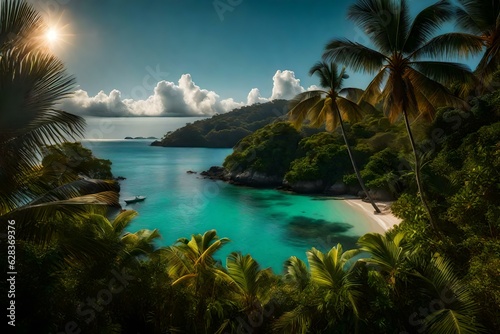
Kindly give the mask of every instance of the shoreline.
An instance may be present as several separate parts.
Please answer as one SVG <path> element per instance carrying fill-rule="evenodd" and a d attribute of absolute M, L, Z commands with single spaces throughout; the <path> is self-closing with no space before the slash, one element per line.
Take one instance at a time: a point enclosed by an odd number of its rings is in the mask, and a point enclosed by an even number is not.
<path fill-rule="evenodd" d="M 392 212 L 390 208 L 392 201 L 374 201 L 382 212 L 379 214 L 374 214 L 374 210 L 372 205 L 368 202 L 364 202 L 362 199 L 354 197 L 339 197 L 344 201 L 352 207 L 361 214 L 363 214 L 368 220 L 372 222 L 373 232 L 383 234 L 394 226 L 399 224 L 402 220 L 396 217 Z"/>

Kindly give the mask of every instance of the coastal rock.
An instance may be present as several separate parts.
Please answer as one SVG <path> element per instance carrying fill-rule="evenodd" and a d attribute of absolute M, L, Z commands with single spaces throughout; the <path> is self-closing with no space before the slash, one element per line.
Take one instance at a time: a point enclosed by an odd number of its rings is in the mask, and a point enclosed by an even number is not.
<path fill-rule="evenodd" d="M 395 199 L 393 195 L 388 191 L 384 189 L 371 189 L 373 190 L 369 190 L 370 195 L 374 201 L 394 201 Z"/>
<path fill-rule="evenodd" d="M 197 172 L 189 170 L 185 173 L 190 174 L 197 174 Z"/>
<path fill-rule="evenodd" d="M 150 145 L 151 146 L 159 146 L 159 147 L 163 146 L 161 141 L 157 140 L 153 141 Z"/>
<path fill-rule="evenodd" d="M 347 185 L 343 182 L 341 181 L 337 181 L 331 186 L 327 189 L 326 193 L 330 194 L 331 195 L 343 195 L 348 193 L 348 189 Z"/>
<path fill-rule="evenodd" d="M 324 191 L 324 184 L 322 180 L 315 180 L 313 181 L 299 181 L 295 183 L 290 184 L 291 187 L 293 191 L 300 193 L 319 193 Z"/>
<path fill-rule="evenodd" d="M 243 185 L 258 187 L 273 187 L 277 186 L 282 185 L 283 181 L 282 177 L 264 174 L 259 172 L 255 172 L 251 170 L 247 170 L 241 173 L 235 174 L 234 173 L 229 175 L 230 179 L 235 183 Z"/>
<path fill-rule="evenodd" d="M 225 168 L 217 166 L 212 166 L 208 171 L 204 171 L 200 173 L 200 175 L 207 179 L 218 180 L 222 180 L 227 181 L 227 174 Z"/>
<path fill-rule="evenodd" d="M 360 196 L 359 195 L 360 190 L 362 193 L 362 189 L 360 185 L 359 184 L 357 185 L 349 185 L 347 190 L 346 194 L 352 195 L 356 195 Z M 365 196 L 363 191 L 363 197 Z"/>

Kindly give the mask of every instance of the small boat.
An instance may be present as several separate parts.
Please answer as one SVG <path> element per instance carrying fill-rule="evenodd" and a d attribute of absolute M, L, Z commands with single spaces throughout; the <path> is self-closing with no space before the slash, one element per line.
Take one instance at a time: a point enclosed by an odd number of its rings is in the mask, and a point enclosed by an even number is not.
<path fill-rule="evenodd" d="M 125 203 L 128 204 L 144 201 L 147 198 L 144 196 L 134 196 L 136 197 L 124 199 Z"/>

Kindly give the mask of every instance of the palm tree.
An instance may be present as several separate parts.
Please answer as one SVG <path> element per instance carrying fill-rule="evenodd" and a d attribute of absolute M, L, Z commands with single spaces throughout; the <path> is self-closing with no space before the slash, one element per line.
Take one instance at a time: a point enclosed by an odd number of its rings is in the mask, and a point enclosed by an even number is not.
<path fill-rule="evenodd" d="M 85 122 L 82 118 L 57 109 L 56 104 L 70 95 L 74 87 L 74 79 L 66 74 L 63 63 L 44 48 L 41 42 L 46 28 L 41 17 L 32 6 L 23 1 L 9 0 L 1 3 L 0 14 L 0 157 L 0 185 L 0 217 L 2 222 L 18 217 L 19 229 L 27 232 L 26 239 L 37 235 L 40 240 L 48 241 L 55 230 L 50 218 L 63 214 L 70 216 L 83 213 L 91 206 L 118 204 L 118 197 L 115 186 L 111 183 L 94 180 L 77 180 L 55 188 L 46 182 L 43 176 L 47 171 L 40 164 L 45 146 L 62 143 L 69 139 L 75 139 L 83 134 Z"/>
<path fill-rule="evenodd" d="M 271 280 L 273 276 L 272 270 L 269 268 L 262 270 L 257 262 L 248 254 L 243 256 L 240 252 L 233 252 L 226 258 L 226 263 L 227 271 L 218 270 L 219 275 L 229 284 L 231 293 L 228 297 L 233 303 L 234 307 L 230 307 L 237 310 L 228 315 L 216 333 L 224 333 L 231 327 L 231 332 L 238 332 L 238 327 L 242 325 L 237 320 L 238 318 L 237 314 L 242 314 L 247 318 L 257 323 L 264 318 L 264 308 L 270 299 L 272 288 Z"/>
<path fill-rule="evenodd" d="M 310 277 L 311 283 L 318 287 L 320 292 L 323 296 L 322 300 L 315 300 L 316 306 L 312 309 L 310 305 L 300 305 L 295 309 L 285 313 L 278 319 L 274 325 L 275 329 L 281 332 L 306 333 L 318 317 L 323 321 L 328 320 L 326 326 L 330 327 L 339 326 L 353 315 L 355 323 L 358 316 L 358 307 L 361 293 L 360 286 L 356 279 L 356 275 L 357 263 L 351 265 L 350 261 L 361 252 L 359 249 L 344 251 L 340 243 L 325 254 L 315 248 L 313 248 L 305 253 L 307 257 L 310 268 Z M 289 263 L 296 268 L 302 268 L 304 267 L 300 260 L 294 260 Z M 299 269 L 299 276 L 305 279 L 303 269 Z"/>
<path fill-rule="evenodd" d="M 388 293 L 394 304 L 394 310 L 398 315 L 390 315 L 391 319 L 408 319 L 417 307 L 431 303 L 437 303 L 441 306 L 429 308 L 429 315 L 422 321 L 423 329 L 428 328 L 430 332 L 443 333 L 473 333 L 482 332 L 482 328 L 475 320 L 478 311 L 478 307 L 463 282 L 456 277 L 451 264 L 439 255 L 430 256 L 422 252 L 409 241 L 404 233 L 399 232 L 393 235 L 386 234 L 382 235 L 374 233 L 367 234 L 361 237 L 358 242 L 361 250 L 369 253 L 370 257 L 360 260 L 366 263 L 368 268 L 386 284 Z M 409 324 L 401 323 L 401 327 Z"/>
<path fill-rule="evenodd" d="M 357 104 L 338 94 L 344 92 L 341 90 L 343 82 L 348 76 L 343 68 L 339 73 L 336 63 L 317 62 L 309 71 L 310 75 L 317 74 L 320 79 L 320 85 L 329 91 L 319 90 L 315 90 L 302 93 L 293 98 L 289 105 L 289 115 L 290 119 L 295 126 L 301 126 L 305 119 L 309 119 L 312 126 L 318 127 L 325 124 L 327 131 L 332 131 L 340 125 L 341 130 L 351 162 L 359 183 L 368 199 L 377 213 L 381 212 L 371 197 L 362 179 L 354 159 L 351 148 L 348 142 L 345 130 L 343 119 L 354 121 L 358 120 L 361 116 L 362 110 Z"/>
<path fill-rule="evenodd" d="M 384 278 L 390 286 L 395 286 L 397 279 L 404 271 L 404 269 L 409 258 L 411 258 L 415 251 L 405 238 L 405 233 L 398 233 L 392 237 L 375 233 L 369 233 L 364 235 L 359 239 L 358 244 L 361 250 L 370 253 L 371 257 L 363 260 L 363 261 L 375 266 L 377 270 Z"/>
<path fill-rule="evenodd" d="M 392 122 L 403 116 L 415 159 L 415 174 L 418 190 L 422 203 L 426 210 L 432 227 L 438 232 L 438 227 L 433 217 L 430 205 L 425 195 L 421 173 L 421 163 L 409 121 L 410 117 L 422 116 L 431 119 L 436 112 L 436 108 L 443 106 L 466 107 L 466 103 L 453 95 L 442 85 L 458 82 L 471 82 L 472 74 L 466 66 L 456 63 L 421 59 L 429 54 L 428 45 L 430 39 L 443 23 L 453 17 L 454 9 L 450 2 L 446 0 L 441 1 L 424 9 L 411 21 L 409 14 L 408 1 L 378 0 L 359 0 L 349 8 L 348 17 L 361 27 L 371 39 L 376 49 L 345 39 L 335 39 L 328 43 L 325 50 L 324 57 L 351 67 L 357 71 L 378 72 L 360 99 L 374 105 L 383 100 L 383 110 Z"/>
<path fill-rule="evenodd" d="M 176 244 L 161 251 L 168 262 L 168 275 L 173 279 L 172 286 L 177 286 L 186 287 L 188 293 L 192 298 L 194 313 L 193 323 L 194 329 L 199 328 L 203 328 L 205 332 L 209 331 L 212 320 L 211 308 L 216 311 L 220 308 L 220 304 L 224 302 L 223 293 L 221 289 L 221 283 L 226 281 L 227 277 L 223 275 L 222 266 L 213 257 L 216 252 L 225 244 L 230 240 L 227 238 L 218 238 L 215 230 L 211 230 L 202 234 L 192 235 L 191 239 L 182 238 L 178 239 Z"/>

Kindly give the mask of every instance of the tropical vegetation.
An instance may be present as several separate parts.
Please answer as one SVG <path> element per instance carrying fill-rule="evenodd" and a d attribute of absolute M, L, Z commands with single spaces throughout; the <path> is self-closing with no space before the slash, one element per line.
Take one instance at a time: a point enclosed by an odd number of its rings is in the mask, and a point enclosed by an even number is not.
<path fill-rule="evenodd" d="M 500 90 L 495 90 L 469 97 L 467 105 L 452 93 L 451 88 L 464 87 L 491 70 L 478 67 L 476 79 L 461 65 L 419 59 L 419 54 L 433 58 L 444 51 L 476 49 L 476 35 L 433 36 L 439 25 L 454 17 L 463 25 L 469 17 L 483 29 L 490 26 L 477 19 L 500 16 L 497 1 L 479 1 L 485 8 L 478 8 L 473 1 L 461 1 L 458 9 L 445 0 L 421 11 L 411 23 L 406 0 L 357 0 L 348 13 L 372 37 L 376 51 L 346 40 L 335 40 L 326 47 L 326 57 L 357 69 L 380 71 L 357 102 L 373 103 L 360 122 L 347 122 L 341 132 L 298 132 L 289 122 L 275 122 L 242 139 L 224 165 L 239 173 L 245 168 L 261 173 L 271 171 L 292 183 L 319 178 L 351 185 L 358 179 L 350 170 L 353 156 L 368 188 L 387 187 L 398 198 L 391 210 L 404 221 L 384 234 L 369 233 L 358 239 L 355 249 L 344 249 L 340 243 L 329 249 L 310 248 L 306 253 L 307 263 L 293 256 L 284 263 L 282 274 L 260 267 L 251 255 L 234 252 L 222 259 L 219 252 L 230 240 L 219 236 L 214 230 L 182 237 L 169 247 L 157 247 L 158 230 L 130 231 L 136 212 L 129 210 L 110 211 L 117 198 L 117 187 L 110 179 L 110 162 L 96 158 L 79 144 L 65 142 L 82 133 L 83 119 L 56 109 L 57 102 L 71 93 L 73 80 L 65 74 L 63 64 L 35 39 L 44 29 L 43 20 L 26 1 L 6 0 L 0 3 L 0 220 L 4 232 L 9 221 L 16 221 L 16 251 L 15 318 L 16 333 L 445 333 L 497 333 L 500 328 L 500 218 Z M 492 81 L 499 75 L 493 51 L 488 48 L 487 65 L 495 67 Z M 382 24 L 380 12 L 392 13 L 391 21 Z M 311 117 L 321 123 L 335 116 L 328 107 L 329 117 Z M 0 284 L 5 292 L 13 289 L 5 279 Z M 464 40 L 472 41 L 468 49 L 458 48 Z M 5 260 L 10 254 L 7 247 L 0 247 Z M 9 272 L 8 262 L 3 260 L 3 272 Z M 334 103 L 324 98 L 322 108 Z M 353 147 L 350 158 L 346 146 Z M 316 103 L 325 95 L 314 96 Z"/>
<path fill-rule="evenodd" d="M 297 126 L 301 126 L 304 120 L 308 119 L 311 125 L 316 126 L 325 124 L 326 130 L 332 132 L 336 127 L 340 126 L 341 131 L 352 166 L 359 183 L 366 197 L 377 213 L 381 212 L 368 191 L 361 176 L 348 141 L 343 119 L 354 122 L 362 118 L 362 108 L 354 102 L 339 95 L 345 92 L 347 95 L 347 90 L 342 91 L 343 80 L 349 78 L 344 68 L 339 72 L 336 63 L 331 63 L 319 62 L 310 69 L 309 75 L 317 74 L 320 79 L 320 85 L 329 91 L 316 90 L 310 91 L 297 95 L 290 103 L 289 119 Z"/>

